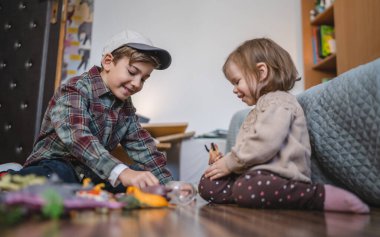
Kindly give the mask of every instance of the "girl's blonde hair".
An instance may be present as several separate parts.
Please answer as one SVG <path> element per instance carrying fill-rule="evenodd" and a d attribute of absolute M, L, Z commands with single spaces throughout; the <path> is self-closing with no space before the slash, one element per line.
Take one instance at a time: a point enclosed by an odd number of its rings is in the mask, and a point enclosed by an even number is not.
<path fill-rule="evenodd" d="M 250 88 L 252 96 L 255 96 L 257 100 L 260 96 L 272 91 L 280 90 L 283 91 L 288 91 L 294 87 L 295 81 L 299 80 L 296 68 L 288 52 L 270 39 L 266 38 L 257 38 L 245 42 L 232 52 L 228 57 L 223 67 L 223 71 L 226 77 L 228 77 L 228 67 L 230 62 L 234 62 L 239 69 L 240 69 L 247 80 L 247 83 Z M 260 76 L 260 72 L 256 65 L 259 63 L 265 63 L 268 69 L 267 80 L 259 81 Z M 256 87 L 256 92 L 252 89 Z"/>
<path fill-rule="evenodd" d="M 126 46 L 123 46 L 117 49 L 110 53 L 113 55 L 113 61 L 115 64 L 121 59 L 124 57 L 128 57 L 129 59 L 129 64 L 134 64 L 132 63 L 140 62 L 147 63 L 153 65 L 154 68 L 158 68 L 160 64 L 157 58 L 147 53 L 139 51 L 130 47 Z"/>

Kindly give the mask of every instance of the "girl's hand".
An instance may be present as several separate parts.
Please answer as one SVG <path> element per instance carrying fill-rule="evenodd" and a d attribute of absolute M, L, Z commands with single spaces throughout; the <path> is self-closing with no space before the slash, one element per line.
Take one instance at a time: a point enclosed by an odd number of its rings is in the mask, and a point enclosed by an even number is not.
<path fill-rule="evenodd" d="M 206 178 L 210 178 L 210 180 L 213 180 L 221 178 L 230 174 L 232 172 L 230 171 L 229 171 L 226 165 L 225 159 L 220 159 L 214 162 L 205 172 L 205 176 Z"/>
<path fill-rule="evenodd" d="M 223 157 L 223 155 L 219 150 L 217 144 L 211 143 L 211 146 L 209 150 L 206 145 L 206 150 L 209 151 L 209 160 L 208 164 L 211 165 L 218 160 Z"/>
<path fill-rule="evenodd" d="M 210 151 L 209 162 L 208 164 L 211 165 L 215 163 L 215 162 L 223 157 L 222 153 L 211 154 L 211 153 Z"/>

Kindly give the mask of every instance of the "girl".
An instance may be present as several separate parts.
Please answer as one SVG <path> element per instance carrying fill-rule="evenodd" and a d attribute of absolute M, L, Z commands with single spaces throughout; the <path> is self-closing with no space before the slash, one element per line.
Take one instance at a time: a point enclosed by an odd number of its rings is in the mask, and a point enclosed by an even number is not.
<path fill-rule="evenodd" d="M 310 158 L 311 150 L 306 122 L 303 110 L 295 97 L 287 91 L 293 88 L 298 74 L 290 55 L 282 48 L 270 39 L 264 38 L 250 40 L 245 42 L 229 55 L 223 67 L 224 74 L 234 87 L 233 92 L 245 103 L 250 106 L 257 105 L 248 115 L 241 127 L 236 139 L 236 144 L 229 153 L 222 157 L 216 157 L 210 153 L 210 166 L 200 180 L 199 187 L 200 194 L 205 200 L 215 203 L 236 203 L 241 206 L 255 208 L 276 208 L 307 209 L 361 213 L 369 213 L 369 207 L 353 194 L 340 188 L 329 185 L 311 184 Z"/>

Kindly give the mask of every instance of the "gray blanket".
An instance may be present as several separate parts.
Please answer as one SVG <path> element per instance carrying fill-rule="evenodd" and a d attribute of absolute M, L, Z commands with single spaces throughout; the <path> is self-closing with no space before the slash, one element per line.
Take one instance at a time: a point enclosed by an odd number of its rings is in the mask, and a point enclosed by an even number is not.
<path fill-rule="evenodd" d="M 326 83 L 314 87 L 304 92 L 297 97 L 305 112 L 307 120 L 312 148 L 312 179 L 316 182 L 331 183 L 349 190 L 355 193 L 366 202 L 375 206 L 380 206 L 380 80 L 380 58 L 374 61 L 351 70 Z"/>

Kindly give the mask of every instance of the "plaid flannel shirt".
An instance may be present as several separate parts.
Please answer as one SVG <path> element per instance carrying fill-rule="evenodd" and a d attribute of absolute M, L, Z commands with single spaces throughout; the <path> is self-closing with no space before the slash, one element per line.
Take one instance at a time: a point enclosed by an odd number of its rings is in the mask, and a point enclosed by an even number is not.
<path fill-rule="evenodd" d="M 89 71 L 71 79 L 59 87 L 50 101 L 43 119 L 40 133 L 34 145 L 32 153 L 26 160 L 25 167 L 44 159 L 64 159 L 72 165 L 79 178 L 96 175 L 105 181 L 109 177 L 113 168 L 122 162 L 109 153 L 120 143 L 124 149 L 140 169 L 151 171 L 159 180 L 163 184 L 173 179 L 171 174 L 166 168 L 166 158 L 164 154 L 158 151 L 151 136 L 139 123 L 131 98 L 124 102 L 117 99 L 105 85 L 100 75 L 100 68 L 94 66 Z"/>

